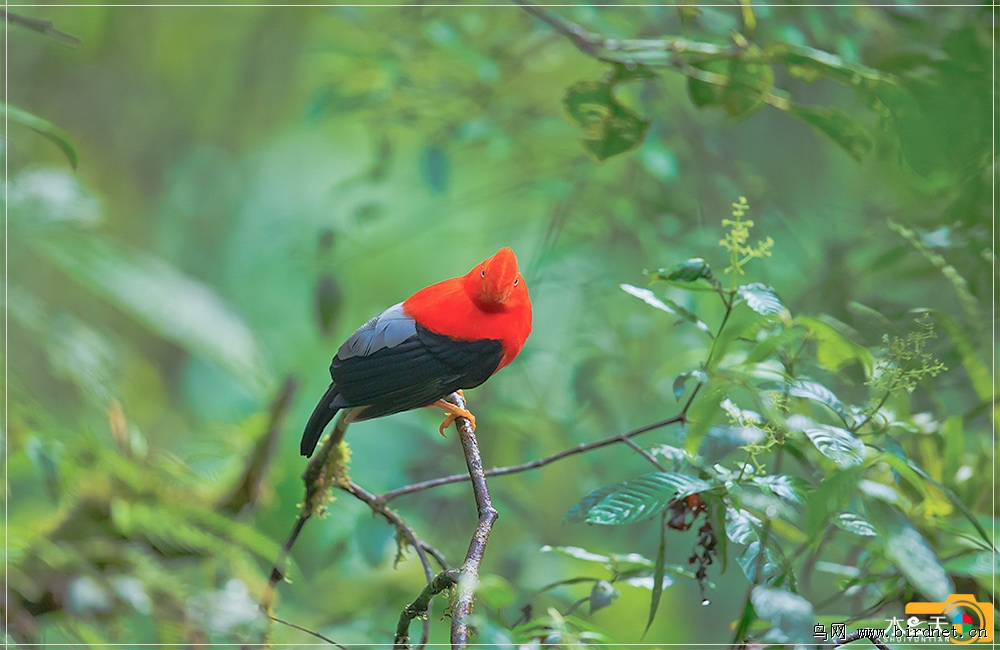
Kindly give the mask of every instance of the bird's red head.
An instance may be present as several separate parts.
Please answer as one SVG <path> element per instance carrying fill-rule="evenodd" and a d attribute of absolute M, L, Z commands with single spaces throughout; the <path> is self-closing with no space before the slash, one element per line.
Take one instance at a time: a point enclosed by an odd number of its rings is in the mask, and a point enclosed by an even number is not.
<path fill-rule="evenodd" d="M 504 310 L 530 304 L 526 285 L 519 270 L 516 257 L 511 248 L 503 247 L 495 254 L 474 267 L 463 279 L 463 285 L 471 298 L 479 308 L 489 312 Z"/>

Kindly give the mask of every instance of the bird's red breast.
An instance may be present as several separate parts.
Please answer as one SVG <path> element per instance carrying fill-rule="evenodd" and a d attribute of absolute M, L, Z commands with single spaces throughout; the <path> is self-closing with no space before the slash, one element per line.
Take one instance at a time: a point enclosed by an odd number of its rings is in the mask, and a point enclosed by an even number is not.
<path fill-rule="evenodd" d="M 501 341 L 504 353 L 497 370 L 511 362 L 521 350 L 531 330 L 532 323 L 531 304 L 527 288 L 518 267 L 516 257 L 511 249 L 506 247 L 477 265 L 464 276 L 443 281 L 421 289 L 403 302 L 404 313 L 429 330 L 457 340 L 470 341 L 491 339 Z"/>

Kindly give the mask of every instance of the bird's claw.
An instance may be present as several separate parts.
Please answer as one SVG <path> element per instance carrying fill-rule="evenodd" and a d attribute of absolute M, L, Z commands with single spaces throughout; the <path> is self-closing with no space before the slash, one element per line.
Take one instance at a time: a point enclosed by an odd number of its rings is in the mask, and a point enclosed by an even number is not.
<path fill-rule="evenodd" d="M 476 425 L 476 417 L 469 411 L 444 400 L 439 400 L 433 404 L 449 413 L 439 427 L 439 433 L 444 437 L 446 437 L 445 429 L 449 426 L 457 419 L 461 417 L 468 419 L 470 423 L 472 430 L 475 431 Z"/>

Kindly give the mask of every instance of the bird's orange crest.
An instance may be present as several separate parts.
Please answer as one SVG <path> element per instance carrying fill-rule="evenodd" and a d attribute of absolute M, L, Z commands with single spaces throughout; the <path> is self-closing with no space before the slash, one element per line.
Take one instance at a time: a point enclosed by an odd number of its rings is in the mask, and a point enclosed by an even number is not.
<path fill-rule="evenodd" d="M 463 278 L 463 283 L 471 299 L 483 310 L 488 312 L 504 310 L 511 303 L 523 302 L 519 298 L 528 294 L 518 267 L 516 257 L 510 248 L 504 247 L 491 257 L 478 264 Z"/>

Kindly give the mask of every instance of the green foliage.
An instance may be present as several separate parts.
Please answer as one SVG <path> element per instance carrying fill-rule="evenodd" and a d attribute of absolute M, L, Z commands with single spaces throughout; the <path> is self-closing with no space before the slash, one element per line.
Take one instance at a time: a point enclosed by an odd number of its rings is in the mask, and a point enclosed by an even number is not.
<path fill-rule="evenodd" d="M 953 589 L 991 601 L 996 560 L 989 478 L 993 471 L 990 313 L 995 257 L 991 226 L 991 7 L 769 7 L 743 2 L 727 7 L 462 7 L 26 8 L 20 22 L 8 15 L 7 277 L 9 627 L 11 642 L 190 645 L 312 642 L 316 637 L 262 617 L 256 605 L 300 504 L 327 510 L 301 532 L 273 601 L 274 615 L 344 644 L 383 645 L 427 579 L 412 549 L 392 546 L 394 529 L 348 495 L 331 504 L 329 488 L 346 480 L 346 446 L 312 497 L 304 501 L 296 438 L 326 382 L 329 358 L 352 329 L 424 285 L 462 273 L 502 245 L 516 249 L 535 308 L 534 331 L 520 357 L 470 396 L 486 467 L 511 466 L 569 451 L 559 462 L 488 479 L 500 518 L 490 539 L 472 623 L 475 642 L 495 645 L 812 643 L 811 622 L 882 626 L 909 601 L 935 599 Z M 466 470 L 455 437 L 440 439 L 430 415 L 419 411 L 351 426 L 351 479 L 373 492 Z M 466 487 L 452 485 L 394 499 L 390 507 L 455 567 L 467 551 L 475 512 Z M 447 643 L 446 598 L 429 615 L 432 643 Z M 286 376 L 298 387 L 279 419 L 268 402 Z M 572 519 L 617 525 L 559 525 L 573 503 Z M 627 440 L 616 435 L 664 420 Z"/>
<path fill-rule="evenodd" d="M 620 75 L 616 74 L 610 81 L 598 82 L 584 81 L 576 83 L 567 90 L 563 102 L 567 112 L 574 122 L 585 130 L 584 146 L 598 161 L 632 150 L 640 145 L 650 124 L 650 120 L 645 120 L 616 100 L 614 96 L 615 85 L 621 81 Z"/>
<path fill-rule="evenodd" d="M 77 168 L 79 156 L 76 148 L 69 136 L 60 129 L 51 123 L 26 111 L 0 102 L 5 120 L 9 120 L 27 127 L 35 131 L 51 141 L 63 152 L 73 168 Z"/>

